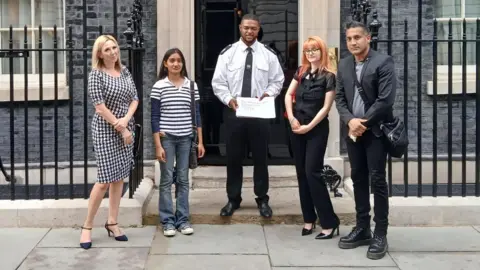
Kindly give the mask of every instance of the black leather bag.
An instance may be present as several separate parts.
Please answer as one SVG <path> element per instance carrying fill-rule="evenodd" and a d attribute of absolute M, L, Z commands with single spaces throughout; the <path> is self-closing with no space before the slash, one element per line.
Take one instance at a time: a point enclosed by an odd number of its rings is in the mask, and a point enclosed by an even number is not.
<path fill-rule="evenodd" d="M 408 145 L 409 143 L 407 131 L 405 127 L 404 122 L 399 118 L 395 116 L 392 122 L 380 122 L 380 128 L 384 134 L 386 138 L 387 144 L 387 148 L 388 152 L 391 157 L 400 158 L 408 151 Z M 354 68 L 354 80 L 358 90 L 360 96 L 368 109 L 371 105 L 364 91 L 362 86 L 358 80 Z"/>
<path fill-rule="evenodd" d="M 196 123 L 196 111 L 195 113 L 196 106 L 195 95 L 194 82 L 190 81 L 191 104 L 191 108 L 192 128 L 192 135 L 193 133 L 191 148 L 189 158 L 189 167 L 190 169 L 194 169 L 198 167 L 198 137 Z"/>
<path fill-rule="evenodd" d="M 408 145 L 409 143 L 407 131 L 403 122 L 398 117 L 394 117 L 394 122 L 385 122 L 380 124 L 380 127 L 387 139 L 388 153 L 389 151 L 390 156 L 397 158 L 401 158 L 405 153 L 408 149 Z"/>

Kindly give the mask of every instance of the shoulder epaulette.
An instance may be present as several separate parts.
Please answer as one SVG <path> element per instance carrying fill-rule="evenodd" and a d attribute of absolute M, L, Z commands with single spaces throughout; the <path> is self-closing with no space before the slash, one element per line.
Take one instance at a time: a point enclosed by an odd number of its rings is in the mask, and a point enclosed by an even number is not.
<path fill-rule="evenodd" d="M 229 50 L 232 46 L 232 44 L 230 44 L 226 46 L 220 53 L 220 55 L 224 54 L 225 52 Z"/>
<path fill-rule="evenodd" d="M 266 48 L 275 55 L 277 55 L 277 52 L 270 47 L 266 44 L 264 44 L 265 48 Z"/>

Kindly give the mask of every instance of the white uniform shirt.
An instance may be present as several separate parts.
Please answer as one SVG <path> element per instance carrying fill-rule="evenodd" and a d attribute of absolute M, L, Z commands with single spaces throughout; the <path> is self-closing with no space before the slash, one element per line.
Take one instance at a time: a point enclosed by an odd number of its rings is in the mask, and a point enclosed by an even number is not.
<path fill-rule="evenodd" d="M 214 74 L 212 80 L 212 86 L 214 94 L 227 106 L 231 99 L 241 96 L 247 51 L 247 46 L 241 39 L 239 41 L 226 47 L 220 54 L 218 58 Z M 274 97 L 278 96 L 283 86 L 284 79 L 284 73 L 276 55 L 269 49 L 265 47 L 266 46 L 256 40 L 251 46 L 253 55 L 252 86 L 251 97 L 259 97 L 266 93 L 270 96 Z"/>

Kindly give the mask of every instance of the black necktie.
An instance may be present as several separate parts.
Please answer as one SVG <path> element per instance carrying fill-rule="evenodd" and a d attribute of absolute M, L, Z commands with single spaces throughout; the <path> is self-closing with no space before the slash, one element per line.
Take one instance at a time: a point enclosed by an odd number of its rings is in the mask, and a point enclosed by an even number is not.
<path fill-rule="evenodd" d="M 247 51 L 248 51 L 245 64 L 244 76 L 243 77 L 242 91 L 241 96 L 244 97 L 251 97 L 251 93 L 252 73 L 252 60 L 253 62 L 252 48 L 248 46 Z"/>

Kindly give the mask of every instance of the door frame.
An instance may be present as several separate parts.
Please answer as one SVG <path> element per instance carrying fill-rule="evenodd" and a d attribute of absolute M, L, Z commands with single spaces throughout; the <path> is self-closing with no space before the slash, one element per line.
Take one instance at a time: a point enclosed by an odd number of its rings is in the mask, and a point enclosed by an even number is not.
<path fill-rule="evenodd" d="M 207 49 L 205 47 L 205 24 L 201 21 L 206 19 L 205 15 L 207 11 L 207 2 L 214 2 L 216 1 L 200 0 L 194 0 L 194 12 L 195 16 L 194 25 L 194 54 L 195 80 L 197 83 L 199 88 L 206 88 L 205 85 L 209 85 L 203 79 L 205 66 L 204 65 Z M 290 146 L 289 141 L 281 142 L 281 145 L 269 144 L 269 148 L 272 149 L 279 147 L 281 149 L 285 147 L 285 150 L 280 151 L 286 151 L 286 156 L 281 155 L 279 156 L 275 155 L 275 150 L 272 151 L 272 158 L 269 158 L 269 164 L 274 165 L 290 165 L 294 164 L 292 153 L 288 150 Z M 232 12 L 240 12 L 242 13 L 235 16 L 234 26 L 240 23 L 241 15 L 247 14 L 251 7 L 251 4 L 249 0 L 234 0 L 230 1 L 227 1 L 237 6 Z M 235 33 L 232 42 L 236 42 L 239 38 L 240 35 L 238 27 L 235 26 L 234 29 Z M 248 165 L 253 162 L 251 159 L 246 158 L 244 164 L 244 165 Z M 205 165 L 220 165 L 227 162 L 222 160 L 219 164 L 215 164 L 208 162 Z M 223 149 L 225 142 L 220 141 L 219 144 Z M 284 139 L 289 140 L 287 133 Z M 283 117 L 279 115 L 278 117 Z"/>

